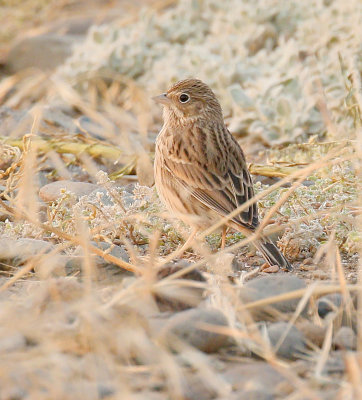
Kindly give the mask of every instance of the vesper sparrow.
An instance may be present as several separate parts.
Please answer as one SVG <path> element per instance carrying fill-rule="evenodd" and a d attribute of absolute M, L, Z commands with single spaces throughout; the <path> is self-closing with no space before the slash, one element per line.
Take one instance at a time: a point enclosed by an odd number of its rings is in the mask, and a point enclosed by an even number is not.
<path fill-rule="evenodd" d="M 254 196 L 253 184 L 246 163 L 244 154 L 240 146 L 225 126 L 221 107 L 215 95 L 207 85 L 196 79 L 186 79 L 175 84 L 165 93 L 153 99 L 164 105 L 163 116 L 164 124 L 157 138 L 154 163 L 155 183 L 159 196 L 169 210 L 176 216 L 196 229 L 208 227 L 222 217 L 227 215 Z M 228 221 L 228 226 L 247 235 L 252 235 L 258 225 L 258 215 L 257 204 L 255 203 Z M 265 259 L 271 265 L 277 265 L 283 269 L 292 270 L 291 265 L 275 245 L 267 237 L 259 237 L 253 242 Z"/>

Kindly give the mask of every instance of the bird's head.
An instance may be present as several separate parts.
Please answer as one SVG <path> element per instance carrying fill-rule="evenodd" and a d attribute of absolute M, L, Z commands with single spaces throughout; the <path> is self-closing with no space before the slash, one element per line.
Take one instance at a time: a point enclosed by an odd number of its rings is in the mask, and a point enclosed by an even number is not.
<path fill-rule="evenodd" d="M 183 124 L 196 121 L 196 120 L 203 119 L 210 121 L 218 121 L 223 119 L 221 107 L 214 93 L 206 84 L 199 80 L 195 79 L 188 79 L 177 82 L 167 92 L 153 98 L 155 101 L 164 105 L 164 117 L 165 121 L 171 118 L 176 119 L 179 123 Z"/>

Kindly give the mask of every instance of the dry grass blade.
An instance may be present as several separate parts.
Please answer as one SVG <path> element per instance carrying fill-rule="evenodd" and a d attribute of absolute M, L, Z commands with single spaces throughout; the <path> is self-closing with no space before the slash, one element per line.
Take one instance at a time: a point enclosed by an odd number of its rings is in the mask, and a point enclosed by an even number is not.
<path fill-rule="evenodd" d="M 249 172 L 253 175 L 259 175 L 269 177 L 275 177 L 284 178 L 291 175 L 296 172 L 300 170 L 300 168 L 296 166 L 284 166 L 266 165 L 254 164 L 250 164 L 249 167 Z"/>
<path fill-rule="evenodd" d="M 242 308 L 249 309 L 266 306 L 267 305 L 287 300 L 299 298 L 303 297 L 307 293 L 309 293 L 309 289 L 300 289 L 279 295 L 256 301 L 243 305 Z M 343 291 L 339 285 L 317 285 L 313 287 L 313 292 L 310 292 L 310 295 L 320 296 L 332 293 L 338 293 Z M 354 291 L 358 292 L 362 287 L 358 285 L 348 285 L 347 287 L 349 291 L 354 292 Z"/>
<path fill-rule="evenodd" d="M 38 138 L 34 138 L 31 143 L 39 153 L 46 153 L 52 150 L 60 154 L 72 154 L 79 156 L 86 153 L 95 158 L 100 157 L 104 157 L 111 161 L 116 161 L 120 159 L 126 163 L 131 157 L 126 155 L 117 147 L 107 144 L 103 144 L 95 141 L 90 144 L 72 140 L 68 141 L 59 140 L 54 138 L 44 139 Z M 23 149 L 23 140 L 2 137 L 0 140 L 5 143 L 18 148 Z"/>
<path fill-rule="evenodd" d="M 94 141 L 94 143 L 85 143 L 73 140 L 67 141 L 51 138 L 46 139 L 38 138 L 34 138 L 32 142 L 35 149 L 40 153 L 47 153 L 50 151 L 54 151 L 60 154 L 72 154 L 79 156 L 85 153 L 95 158 L 99 157 L 103 157 L 108 160 L 112 161 L 116 161 L 120 160 L 124 166 L 119 170 L 110 174 L 110 179 L 115 180 L 125 175 L 128 175 L 135 171 L 137 163 L 137 157 L 124 154 L 123 150 L 109 144 L 105 144 Z M 291 166 L 282 166 L 266 165 L 250 164 L 249 169 L 251 174 L 260 175 L 270 177 L 279 177 L 283 178 L 291 175 L 301 169 L 299 167 Z M 4 137 L 0 137 L 1 141 L 11 146 L 23 149 L 23 144 L 22 140 Z"/>
<path fill-rule="evenodd" d="M 46 232 L 50 232 L 61 238 L 71 242 L 71 243 L 85 246 L 83 239 L 68 234 L 57 229 L 52 226 L 41 223 L 29 217 L 25 214 L 20 215 L 23 219 L 28 221 L 40 228 Z M 89 250 L 93 253 L 103 258 L 111 263 L 116 265 L 125 270 L 137 273 L 142 272 L 139 268 L 120 259 L 110 254 L 108 254 L 100 249 L 88 243 L 86 245 Z M 13 208 L 7 205 L 0 199 L 0 205 L 10 213 L 15 216 L 18 215 Z"/>
<path fill-rule="evenodd" d="M 309 286 L 300 300 L 293 315 L 288 322 L 288 326 L 284 333 L 281 336 L 274 348 L 276 352 L 280 347 L 286 338 L 291 328 L 295 323 L 297 319 L 306 307 L 315 290 L 315 286 L 317 286 L 317 282 Z"/>
<path fill-rule="evenodd" d="M 295 172 L 269 187 L 268 189 L 256 195 L 251 199 L 244 203 L 236 209 L 226 217 L 222 218 L 218 223 L 216 223 L 201 234 L 200 237 L 204 237 L 208 235 L 223 225 L 231 218 L 237 215 L 248 207 L 253 203 L 257 202 L 269 193 L 286 183 L 290 182 L 294 179 L 298 178 L 298 183 L 293 186 L 288 192 L 288 197 L 286 194 L 278 203 L 278 207 L 283 204 L 296 188 L 300 183 L 302 181 L 314 171 L 326 166 L 330 166 L 341 162 L 341 160 L 335 160 L 336 157 L 343 154 L 344 150 L 336 149 L 338 150 L 334 151 L 327 155 L 319 161 L 315 162 L 310 165 Z M 343 160 L 352 159 L 356 156 L 351 156 L 349 157 L 344 157 Z M 258 229 L 256 232 L 260 231 L 260 225 Z M 271 214 L 268 217 L 269 220 L 271 218 Z M 277 209 L 277 206 L 272 209 Z"/>
<path fill-rule="evenodd" d="M 333 324 L 331 322 L 328 327 L 327 332 L 324 339 L 323 345 L 320 356 L 317 362 L 317 364 L 315 370 L 315 374 L 319 379 L 322 375 L 322 371 L 326 363 L 332 343 Z"/>

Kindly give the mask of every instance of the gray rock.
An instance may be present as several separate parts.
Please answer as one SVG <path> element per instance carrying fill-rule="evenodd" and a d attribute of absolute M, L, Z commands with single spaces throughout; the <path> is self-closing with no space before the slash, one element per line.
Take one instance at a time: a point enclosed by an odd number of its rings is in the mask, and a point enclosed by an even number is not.
<path fill-rule="evenodd" d="M 10 73 L 15 73 L 28 68 L 36 68 L 47 71 L 47 70 L 51 70 L 64 63 L 64 62 L 72 53 L 72 46 L 80 39 L 76 36 L 70 35 L 44 34 L 45 35 L 34 36 L 25 38 L 15 44 L 10 51 L 5 62 L 5 70 Z"/>
<path fill-rule="evenodd" d="M 327 295 L 320 298 L 317 303 L 317 307 L 319 316 L 324 319 L 329 319 L 333 320 L 333 324 L 336 330 L 341 326 L 345 326 L 349 327 L 351 326 L 355 332 L 357 329 L 357 321 L 356 314 L 353 309 L 357 309 L 357 296 L 352 296 L 353 304 L 346 305 L 343 296 L 339 293 L 332 293 L 334 294 Z"/>
<path fill-rule="evenodd" d="M 285 322 L 277 322 L 270 324 L 267 328 L 267 332 L 270 342 L 272 346 L 276 352 L 277 356 L 292 360 L 299 358 L 303 354 L 305 354 L 306 350 L 305 342 L 306 342 L 304 335 L 293 325 L 289 328 L 289 324 Z M 287 331 L 286 336 L 278 348 L 275 348 L 279 342 L 280 339 L 284 336 Z"/>
<path fill-rule="evenodd" d="M 357 340 L 356 335 L 352 328 L 346 326 L 342 326 L 337 332 L 334 337 L 333 340 L 333 344 L 337 349 L 346 350 L 355 350 L 357 346 Z"/>
<path fill-rule="evenodd" d="M 161 312 L 168 311 L 180 311 L 197 306 L 202 301 L 205 288 L 203 287 L 187 287 L 179 284 L 178 279 L 176 279 L 168 285 L 163 287 L 161 286 L 153 293 L 156 301 Z M 157 278 L 161 280 L 183 269 L 187 268 L 192 264 L 184 260 L 180 260 L 173 263 L 169 263 L 157 272 Z M 202 274 L 198 269 L 192 269 L 192 270 L 182 275 L 180 279 L 198 282 L 206 282 L 206 280 Z"/>
<path fill-rule="evenodd" d="M 99 275 L 98 277 L 101 279 L 113 278 L 118 275 L 118 276 L 133 275 L 133 274 L 124 270 L 102 258 L 101 256 L 96 255 L 92 255 L 94 262 L 98 269 Z M 121 247 L 117 245 L 112 245 L 108 243 L 104 242 L 97 242 L 91 241 L 92 245 L 104 251 L 113 256 L 126 262 L 129 262 L 129 257 L 126 251 Z M 73 257 L 70 257 L 66 265 L 67 274 L 70 274 L 82 269 L 83 263 L 83 250 L 81 246 L 78 246 L 74 253 Z"/>
<path fill-rule="evenodd" d="M 305 288 L 306 284 L 303 280 L 293 275 L 287 274 L 277 274 L 260 277 L 247 282 L 240 290 L 240 298 L 243 303 L 248 303 L 280 295 L 297 290 Z M 255 308 L 251 310 L 255 317 L 259 317 L 263 318 L 268 311 L 268 307 L 270 309 L 274 308 L 281 312 L 294 312 L 296 309 L 300 300 L 299 297 L 295 299 L 284 300 L 259 308 Z M 304 313 L 307 311 L 305 306 Z"/>
<path fill-rule="evenodd" d="M 51 202 L 57 200 L 62 194 L 62 190 L 64 189 L 73 193 L 79 198 L 85 195 L 89 194 L 97 189 L 100 189 L 100 186 L 94 184 L 83 182 L 75 182 L 67 180 L 61 180 L 63 181 L 58 181 L 50 183 L 42 187 L 39 191 L 39 195 L 41 199 L 45 202 Z"/>
<path fill-rule="evenodd" d="M 310 180 L 306 180 L 302 182 L 303 185 L 307 187 L 314 186 L 315 184 L 315 182 Z"/>
<path fill-rule="evenodd" d="M 240 393 L 240 397 L 231 397 L 234 399 L 249 399 L 249 397 L 242 397 L 241 394 L 247 392 L 257 392 L 269 393 L 271 396 L 278 393 L 279 390 L 278 385 L 285 381 L 285 378 L 276 370 L 266 362 L 262 361 L 250 361 L 252 362 L 240 363 L 228 363 L 226 371 L 222 373 L 222 379 L 223 378 L 232 385 L 233 389 L 236 393 Z"/>
<path fill-rule="evenodd" d="M 14 259 L 23 262 L 29 259 L 29 258 L 37 256 L 41 254 L 45 254 L 55 249 L 55 246 L 51 243 L 45 241 L 28 238 L 13 239 L 11 238 L 2 238 L 0 241 L 0 260 L 9 260 Z"/>
<path fill-rule="evenodd" d="M 175 335 L 189 344 L 204 352 L 209 353 L 217 352 L 221 348 L 229 346 L 231 342 L 228 336 L 207 330 L 207 325 L 219 327 L 227 327 L 227 321 L 224 315 L 219 310 L 213 309 L 205 309 L 198 308 L 180 312 L 170 318 L 165 328 L 166 332 L 171 334 L 169 338 L 172 344 L 172 336 Z"/>
<path fill-rule="evenodd" d="M 125 249 L 117 245 L 112 245 L 108 243 L 104 242 L 91 242 L 94 246 L 99 248 L 111 255 L 124 261 L 129 262 L 129 257 Z M 97 266 L 102 267 L 104 267 L 110 265 L 114 265 L 105 260 L 101 257 L 100 256 L 96 256 L 96 260 Z"/>
<path fill-rule="evenodd" d="M 321 318 L 325 318 L 326 317 L 328 313 L 332 312 L 337 311 L 340 306 L 341 306 L 343 302 L 343 298 L 341 294 L 339 293 L 332 293 L 334 294 L 327 295 L 322 297 L 318 299 L 317 306 L 318 310 L 318 314 Z"/>
<path fill-rule="evenodd" d="M 56 252 L 49 257 L 46 257 L 46 254 L 56 250 L 56 246 L 51 243 L 45 241 L 28 238 L 13 239 L 9 238 L 0 239 L 0 260 L 6 260 L 5 264 L 7 263 L 18 266 L 35 257 L 37 261 L 34 265 L 34 270 L 40 279 L 46 278 L 50 276 L 64 276 L 65 272 L 65 265 L 68 259 L 67 257 Z"/>

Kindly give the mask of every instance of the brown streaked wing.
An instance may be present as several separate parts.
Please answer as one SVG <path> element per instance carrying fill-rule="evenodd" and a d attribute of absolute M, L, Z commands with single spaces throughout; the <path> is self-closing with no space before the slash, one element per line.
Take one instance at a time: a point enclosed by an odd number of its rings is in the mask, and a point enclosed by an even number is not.
<path fill-rule="evenodd" d="M 177 157 L 176 153 L 168 154 L 165 158 L 165 165 L 182 186 L 193 196 L 202 203 L 222 216 L 226 216 L 248 200 L 253 197 L 254 193 L 251 178 L 246 166 L 244 155 L 239 145 L 231 135 L 225 128 L 224 135 L 226 146 L 223 150 L 223 160 L 227 168 L 212 156 L 208 155 L 208 159 L 193 152 L 189 149 L 188 153 L 189 157 Z M 232 219 L 232 221 L 245 227 L 253 229 L 258 225 L 257 205 L 253 204 Z M 200 159 L 206 160 L 201 164 Z"/>
<path fill-rule="evenodd" d="M 227 131 L 229 140 L 231 138 L 231 151 L 229 156 L 231 160 L 229 163 L 230 167 L 228 171 L 237 206 L 239 206 L 254 197 L 254 192 L 253 183 L 248 169 L 246 163 L 244 154 L 240 146 L 232 135 Z M 248 224 L 255 228 L 258 226 L 258 214 L 257 203 L 255 202 L 247 209 L 241 213 L 241 218 L 243 222 Z"/>

